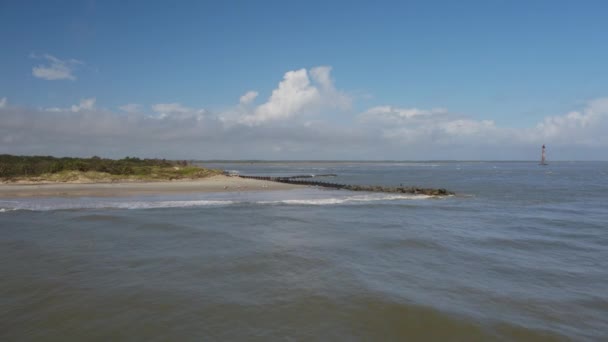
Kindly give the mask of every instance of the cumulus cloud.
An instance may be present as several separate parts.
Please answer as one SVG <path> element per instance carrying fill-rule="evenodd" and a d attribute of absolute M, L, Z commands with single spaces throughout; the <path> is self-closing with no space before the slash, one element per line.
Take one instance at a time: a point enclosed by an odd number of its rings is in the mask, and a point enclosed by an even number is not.
<path fill-rule="evenodd" d="M 247 105 L 254 101 L 257 96 L 258 96 L 258 92 L 254 91 L 248 91 L 248 92 L 241 96 L 240 99 L 239 103 L 242 105 Z"/>
<path fill-rule="evenodd" d="M 265 121 L 289 118 L 296 114 L 306 107 L 317 102 L 320 96 L 317 88 L 311 85 L 306 68 L 294 71 L 290 71 L 285 74 L 283 79 L 279 84 L 278 88 L 273 91 L 268 101 L 257 108 L 254 113 L 244 116 L 240 121 L 247 124 L 258 124 Z"/>
<path fill-rule="evenodd" d="M 85 99 L 78 104 L 68 108 L 55 108 L 51 111 L 45 109 L 10 107 L 0 109 L 0 139 L 10 140 L 11 144 L 0 144 L 0 153 L 7 153 L 71 155 L 85 155 L 124 156 L 136 153 L 149 156 L 171 156 L 185 158 L 194 151 L 194 147 L 201 147 L 192 141 L 218 138 L 215 132 L 221 132 L 213 121 L 207 121 L 195 117 L 171 116 L 160 119 L 157 114 L 135 113 L 119 113 L 95 107 L 93 99 Z M 181 154 L 180 150 L 187 151 Z"/>
<path fill-rule="evenodd" d="M 471 117 L 442 107 L 428 109 L 387 105 L 374 106 L 357 114 L 350 107 L 351 99 L 335 87 L 329 66 L 287 72 L 268 100 L 257 106 L 252 104 L 258 94 L 253 91 L 247 92 L 233 106 L 217 111 L 192 107 L 173 102 L 158 103 L 148 108 L 135 104 L 124 105 L 116 112 L 97 107 L 95 98 L 85 98 L 77 104 L 63 108 L 25 108 L 6 105 L 6 99 L 0 99 L 0 153 L 24 154 L 93 155 L 120 157 L 127 155 L 173 158 L 237 159 L 243 158 L 280 159 L 516 159 L 536 158 L 539 146 L 546 142 L 550 148 L 561 148 L 560 159 L 585 159 L 584 151 L 598 152 L 608 149 L 608 98 L 594 99 L 578 110 L 560 115 L 550 116 L 527 128 L 503 127 L 491 120 Z M 337 110 L 346 111 L 338 124 L 332 116 L 322 115 Z"/>
<path fill-rule="evenodd" d="M 362 113 L 358 117 L 358 121 L 374 129 L 385 138 L 396 143 L 419 144 L 452 144 L 456 142 L 477 139 L 481 141 L 487 140 L 490 134 L 495 134 L 496 128 L 495 123 L 490 120 L 477 120 L 453 113 L 444 108 L 425 109 L 413 108 L 403 108 L 386 105 L 373 107 Z"/>
<path fill-rule="evenodd" d="M 349 97 L 335 89 L 333 82 L 330 76 L 331 68 L 323 66 L 313 68 L 309 71 L 304 69 L 289 71 L 285 73 L 283 79 L 273 91 L 269 99 L 264 103 L 259 106 L 252 112 L 246 113 L 239 118 L 238 122 L 248 125 L 258 125 L 265 122 L 289 119 L 302 114 L 308 114 L 318 112 L 322 109 L 326 109 L 337 108 L 344 109 L 349 107 L 351 101 Z"/>
<path fill-rule="evenodd" d="M 75 59 L 62 60 L 49 54 L 46 54 L 40 57 L 33 54 L 30 56 L 37 59 L 41 58 L 46 60 L 48 64 L 41 64 L 32 68 L 32 73 L 35 77 L 47 80 L 76 80 L 74 73 L 76 67 L 83 64 L 83 62 Z"/>
<path fill-rule="evenodd" d="M 310 72 L 311 79 L 319 86 L 323 105 L 328 107 L 342 109 L 342 110 L 349 109 L 352 101 L 351 97 L 335 88 L 334 82 L 331 76 L 332 67 L 328 66 L 319 66 L 311 69 Z"/>
<path fill-rule="evenodd" d="M 23 154 L 80 155 L 96 155 L 114 157 L 130 155 L 171 158 L 211 158 L 232 159 L 250 157 L 275 159 L 310 153 L 335 153 L 346 144 L 353 146 L 361 142 L 360 136 L 349 131 L 319 124 L 303 127 L 287 123 L 278 126 L 268 125 L 251 126 L 238 124 L 227 125 L 205 110 L 191 108 L 180 104 L 165 103 L 153 106 L 156 111 L 131 113 L 114 112 L 92 106 L 91 110 L 72 111 L 71 107 L 67 108 L 57 108 L 53 110 L 29 108 L 12 108 L 0 109 L 0 139 L 6 143 L 0 145 L 0 153 Z M 82 102 L 75 107 L 84 107 Z"/>
<path fill-rule="evenodd" d="M 328 66 L 319 66 L 311 69 L 310 74 L 311 78 L 319 84 L 321 88 L 326 89 L 334 90 L 333 80 L 332 80 L 330 75 L 332 68 Z"/>
<path fill-rule="evenodd" d="M 608 113 L 608 98 L 599 98 L 588 103 L 587 106 L 580 111 L 573 111 L 561 116 L 550 116 L 545 118 L 542 122 L 538 123 L 534 129 L 528 131 L 535 136 L 540 137 L 544 140 L 557 142 L 565 140 L 574 143 L 589 145 L 603 145 L 608 144 Z"/>
<path fill-rule="evenodd" d="M 432 146 L 436 151 L 442 149 L 446 151 L 459 147 L 468 151 L 477 151 L 479 156 L 492 155 L 479 150 L 483 148 L 493 151 L 495 159 L 498 150 L 499 156 L 523 158 L 514 154 L 509 154 L 510 151 L 548 144 L 569 152 L 569 158 L 580 158 L 581 154 L 574 152 L 577 148 L 591 147 L 598 148 L 608 148 L 608 137 L 605 133 L 608 129 L 608 98 L 601 98 L 588 102 L 584 108 L 561 115 L 548 116 L 532 127 L 516 129 L 498 126 L 493 120 L 477 119 L 450 112 L 443 108 L 432 109 L 404 108 L 389 106 L 375 106 L 357 116 L 359 123 L 367 126 L 369 130 L 384 138 L 386 143 L 404 146 L 425 148 Z M 490 150 L 487 146 L 493 146 Z"/>

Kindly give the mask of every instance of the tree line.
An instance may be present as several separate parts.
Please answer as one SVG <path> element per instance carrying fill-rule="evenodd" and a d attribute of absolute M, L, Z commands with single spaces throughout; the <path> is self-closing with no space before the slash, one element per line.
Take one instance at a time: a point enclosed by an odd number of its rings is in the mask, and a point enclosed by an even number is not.
<path fill-rule="evenodd" d="M 85 172 L 90 171 L 103 172 L 115 175 L 146 175 L 151 173 L 159 168 L 164 168 L 178 166 L 188 166 L 188 161 L 172 161 L 164 159 L 142 159 L 134 157 L 128 157 L 117 160 L 102 158 L 96 156 L 89 158 L 80 158 L 64 157 L 60 158 L 49 156 L 16 156 L 4 154 L 0 156 L 0 178 L 25 177 L 39 176 L 45 174 L 50 174 L 65 171 L 78 171 Z"/>

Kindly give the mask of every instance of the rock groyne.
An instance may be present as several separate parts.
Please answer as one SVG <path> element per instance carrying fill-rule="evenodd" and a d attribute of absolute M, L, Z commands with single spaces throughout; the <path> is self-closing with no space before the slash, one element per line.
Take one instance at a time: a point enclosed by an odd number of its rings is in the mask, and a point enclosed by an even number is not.
<path fill-rule="evenodd" d="M 454 193 L 443 188 L 423 188 L 410 186 L 406 187 L 373 186 L 363 185 L 353 185 L 327 182 L 308 180 L 301 176 L 284 177 L 252 176 L 241 175 L 238 177 L 245 178 L 263 180 L 284 183 L 300 185 L 316 186 L 335 189 L 341 189 L 353 191 L 378 192 L 391 193 L 416 194 L 434 196 L 443 196 L 454 195 Z M 306 178 L 311 178 L 310 176 L 306 176 Z"/>

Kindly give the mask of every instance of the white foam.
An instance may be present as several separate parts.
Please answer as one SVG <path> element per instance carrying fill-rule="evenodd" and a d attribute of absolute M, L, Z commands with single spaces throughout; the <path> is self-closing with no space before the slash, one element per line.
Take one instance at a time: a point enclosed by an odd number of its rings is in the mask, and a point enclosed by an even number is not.
<path fill-rule="evenodd" d="M 154 200 L 148 199 L 119 201 L 115 200 L 98 200 L 94 199 L 74 200 L 59 200 L 55 199 L 51 200 L 18 201 L 11 204 L 9 208 L 0 208 L 0 213 L 16 210 L 45 211 L 58 210 L 93 209 L 149 209 L 172 208 L 215 207 L 228 206 L 236 204 L 265 205 L 328 205 L 355 204 L 368 202 L 410 200 L 418 200 L 432 198 L 432 196 L 407 194 L 388 194 L 374 193 L 376 194 L 352 195 L 354 196 L 332 194 L 328 197 L 321 198 L 317 197 L 313 198 L 292 198 L 269 200 L 263 200 L 259 198 L 221 199 L 207 199 L 161 200 Z"/>
<path fill-rule="evenodd" d="M 190 200 L 186 201 L 167 201 L 147 202 L 143 201 L 139 202 L 128 202 L 116 203 L 113 205 L 108 205 L 102 206 L 106 208 L 131 209 L 144 209 L 167 208 L 179 208 L 210 206 L 219 206 L 230 205 L 235 203 L 234 201 L 222 200 Z"/>
<path fill-rule="evenodd" d="M 116 202 L 107 202 L 103 201 L 97 202 L 62 202 L 50 204 L 48 203 L 22 203 L 13 208 L 0 208 L 0 213 L 17 210 L 42 211 L 62 210 L 85 209 L 147 209 L 170 208 L 180 208 L 230 205 L 236 202 L 231 201 L 214 200 L 189 200 L 185 201 L 138 201 Z"/>
<path fill-rule="evenodd" d="M 344 203 L 347 199 L 329 198 L 324 199 L 301 199 L 289 200 L 267 201 L 262 201 L 257 203 L 264 204 L 282 204 L 305 205 L 324 205 L 339 204 Z"/>
<path fill-rule="evenodd" d="M 431 198 L 433 196 L 423 195 L 389 195 L 383 194 L 381 195 L 362 195 L 339 198 L 306 199 L 282 200 L 257 202 L 263 204 L 281 204 L 304 205 L 331 205 L 348 203 L 365 202 L 384 201 L 407 200 L 415 200 Z"/>

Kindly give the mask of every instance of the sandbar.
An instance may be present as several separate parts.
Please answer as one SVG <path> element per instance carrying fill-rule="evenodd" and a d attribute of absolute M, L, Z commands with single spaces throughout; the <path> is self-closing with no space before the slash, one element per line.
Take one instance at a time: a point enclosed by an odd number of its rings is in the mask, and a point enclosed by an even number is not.
<path fill-rule="evenodd" d="M 128 196 L 174 194 L 188 193 L 223 192 L 254 191 L 285 190 L 303 187 L 298 185 L 280 183 L 276 182 L 218 175 L 211 177 L 193 180 L 158 181 L 152 182 L 126 182 L 104 183 L 40 183 L 20 184 L 8 183 L 0 184 L 0 198 L 33 197 L 121 197 Z"/>

